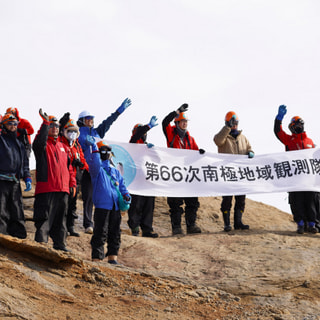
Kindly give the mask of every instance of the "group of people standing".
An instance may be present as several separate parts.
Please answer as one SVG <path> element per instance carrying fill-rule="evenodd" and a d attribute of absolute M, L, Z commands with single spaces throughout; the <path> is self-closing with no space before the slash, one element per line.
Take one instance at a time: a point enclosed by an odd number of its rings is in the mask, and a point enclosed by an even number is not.
<path fill-rule="evenodd" d="M 35 131 L 29 121 L 21 118 L 17 108 L 8 108 L 1 119 L 0 148 L 0 233 L 24 239 L 27 235 L 25 225 L 20 180 L 24 179 L 26 186 L 25 191 L 30 191 L 32 182 L 29 167 L 30 153 L 33 149 L 36 161 L 36 182 L 34 208 L 35 241 L 47 243 L 50 237 L 53 242 L 53 248 L 68 252 L 66 241 L 67 236 L 80 236 L 75 227 L 77 197 L 80 187 L 83 201 L 83 226 L 86 233 L 92 234 L 91 243 L 92 251 L 91 256 L 94 261 L 99 261 L 107 257 L 109 263 L 118 265 L 117 258 L 121 240 L 120 233 L 121 214 L 119 200 L 130 206 L 128 213 L 128 223 L 133 236 L 138 236 L 141 230 L 143 237 L 157 238 L 159 236 L 153 229 L 153 214 L 155 203 L 155 197 L 130 194 L 119 171 L 113 165 L 111 148 L 103 139 L 113 123 L 132 103 L 127 97 L 116 110 L 95 129 L 94 124 L 94 115 L 87 111 L 81 112 L 77 120 L 70 118 L 70 113 L 65 113 L 59 120 L 40 109 L 39 114 L 43 121 L 32 143 L 31 136 Z M 162 128 L 169 148 L 198 150 L 201 155 L 206 151 L 200 148 L 188 131 L 188 104 L 184 104 L 170 113 L 162 120 Z M 248 140 L 238 128 L 239 118 L 233 110 L 225 115 L 224 127 L 212 138 L 220 153 L 239 154 L 254 158 L 254 152 Z M 319 192 L 289 192 L 289 201 L 294 219 L 297 224 L 297 232 L 301 234 L 306 231 L 314 233 L 318 232 L 316 225 L 319 206 Z M 186 197 L 182 198 L 168 197 L 167 201 L 169 208 L 173 236 L 182 234 L 182 215 L 184 214 L 187 234 L 201 233 L 201 228 L 196 224 L 199 201 L 197 197 Z M 285 146 L 287 151 L 311 148 L 315 147 L 314 143 L 305 133 L 303 120 L 299 117 L 293 117 L 288 125 L 292 135 L 286 134 L 282 128 L 282 120 L 287 111 L 286 106 L 280 105 L 274 124 L 274 133 Z M 129 143 L 146 144 L 149 149 L 154 145 L 147 142 L 147 132 L 158 125 L 156 116 L 152 116 L 148 124 L 135 124 Z M 244 212 L 246 195 L 235 195 L 233 226 L 237 230 L 249 230 L 249 225 L 242 223 L 242 217 Z M 231 231 L 231 212 L 233 196 L 222 196 L 221 208 L 225 232 Z M 105 254 L 104 244 L 107 243 L 107 251 Z"/>

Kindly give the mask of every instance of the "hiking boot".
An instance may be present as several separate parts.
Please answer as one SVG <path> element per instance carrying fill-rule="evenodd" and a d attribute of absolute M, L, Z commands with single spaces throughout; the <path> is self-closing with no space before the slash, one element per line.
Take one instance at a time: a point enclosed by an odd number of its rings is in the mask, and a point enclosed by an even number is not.
<path fill-rule="evenodd" d="M 93 234 L 93 228 L 92 227 L 88 227 L 85 229 L 85 233 L 88 234 Z"/>
<path fill-rule="evenodd" d="M 298 225 L 297 232 L 299 234 L 303 234 L 305 230 L 304 227 L 304 225 L 300 225 L 299 227 Z"/>
<path fill-rule="evenodd" d="M 139 227 L 137 227 L 131 230 L 132 234 L 132 236 L 139 236 L 139 230 L 140 232 Z"/>
<path fill-rule="evenodd" d="M 315 222 L 309 222 L 308 225 L 307 232 L 314 233 L 312 234 L 318 233 L 318 230 L 315 225 Z"/>
<path fill-rule="evenodd" d="M 55 246 L 54 244 L 53 248 L 56 250 L 67 252 L 72 252 L 64 246 Z"/>
<path fill-rule="evenodd" d="M 249 225 L 246 225 L 242 223 L 242 219 L 243 211 L 241 210 L 235 210 L 234 215 L 234 229 L 236 230 L 240 230 L 238 229 L 244 230 L 249 229 Z"/>
<path fill-rule="evenodd" d="M 308 232 L 315 234 L 318 233 L 318 229 L 314 226 L 310 226 L 308 229 Z"/>
<path fill-rule="evenodd" d="M 231 231 L 232 229 L 230 223 L 230 211 L 228 210 L 224 211 L 222 211 L 223 215 L 224 225 L 224 231 L 227 232 Z"/>
<path fill-rule="evenodd" d="M 120 263 L 116 260 L 108 260 L 108 263 L 114 265 L 120 265 Z"/>
<path fill-rule="evenodd" d="M 187 227 L 187 234 L 192 234 L 201 233 L 201 231 L 200 227 L 196 226 L 198 225 L 195 225 Z"/>
<path fill-rule="evenodd" d="M 80 234 L 74 231 L 74 227 L 70 227 L 68 230 L 69 234 L 69 236 L 80 237 Z"/>
<path fill-rule="evenodd" d="M 142 233 L 142 237 L 143 237 L 158 238 L 159 236 L 158 234 L 152 231 L 147 231 L 149 232 L 144 232 Z"/>
<path fill-rule="evenodd" d="M 182 228 L 180 227 L 176 227 L 172 229 L 172 235 L 176 235 L 183 234 Z"/>

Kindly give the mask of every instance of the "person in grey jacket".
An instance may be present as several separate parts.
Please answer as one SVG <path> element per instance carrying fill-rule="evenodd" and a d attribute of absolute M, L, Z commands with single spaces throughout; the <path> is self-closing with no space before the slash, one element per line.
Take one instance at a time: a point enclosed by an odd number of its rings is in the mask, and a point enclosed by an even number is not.
<path fill-rule="evenodd" d="M 254 153 L 250 144 L 247 138 L 243 135 L 241 129 L 239 132 L 238 127 L 239 119 L 237 115 L 234 111 L 231 111 L 226 114 L 225 119 L 225 126 L 215 135 L 213 139 L 218 148 L 218 153 L 224 153 L 246 155 L 250 158 L 254 158 Z M 249 229 L 249 225 L 243 224 L 242 221 L 242 217 L 245 207 L 245 201 L 246 195 L 235 195 L 234 218 L 234 229 L 239 229 L 243 230 L 245 229 Z M 232 230 L 230 222 L 230 213 L 232 205 L 232 200 L 233 196 L 222 196 L 221 210 L 223 214 L 224 226 L 224 231 L 228 232 Z"/>

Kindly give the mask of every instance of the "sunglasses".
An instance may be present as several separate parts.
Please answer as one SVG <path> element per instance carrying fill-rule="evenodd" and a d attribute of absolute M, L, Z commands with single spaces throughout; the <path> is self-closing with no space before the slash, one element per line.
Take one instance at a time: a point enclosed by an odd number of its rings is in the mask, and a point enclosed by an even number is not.
<path fill-rule="evenodd" d="M 10 125 L 17 126 L 18 126 L 18 122 L 14 121 L 8 121 L 6 124 L 10 126 Z"/>
<path fill-rule="evenodd" d="M 50 123 L 49 128 L 59 128 L 59 124 L 55 123 Z"/>
<path fill-rule="evenodd" d="M 77 133 L 77 130 L 69 130 L 66 132 L 71 133 Z"/>
<path fill-rule="evenodd" d="M 94 117 L 92 116 L 87 116 L 86 115 L 85 120 L 93 120 Z"/>

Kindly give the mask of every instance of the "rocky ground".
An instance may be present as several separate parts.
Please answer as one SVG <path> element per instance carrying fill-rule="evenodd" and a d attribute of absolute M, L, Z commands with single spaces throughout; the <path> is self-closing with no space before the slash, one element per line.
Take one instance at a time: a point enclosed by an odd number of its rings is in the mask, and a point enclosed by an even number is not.
<path fill-rule="evenodd" d="M 204 233 L 196 235 L 171 236 L 170 222 L 166 198 L 157 198 L 154 219 L 154 227 L 161 237 L 154 239 L 131 236 L 126 223 L 127 216 L 123 216 L 121 249 L 119 253 L 119 261 L 123 266 L 112 266 L 104 262 L 90 262 L 90 235 L 83 233 L 81 212 L 82 202 L 78 204 L 79 216 L 76 228 L 81 234 L 80 238 L 68 237 L 67 244 L 72 253 L 62 253 L 52 249 L 52 244 L 40 245 L 33 241 L 34 227 L 31 220 L 33 197 L 24 199 L 28 233 L 27 241 L 0 235 L 0 319 L 284 319 L 320 319 L 319 289 L 320 283 L 318 274 L 320 263 L 319 234 L 296 235 L 291 215 L 264 204 L 248 200 L 244 221 L 250 225 L 250 230 L 223 232 L 223 224 L 219 210 L 221 197 L 201 198 L 198 223 Z"/>

